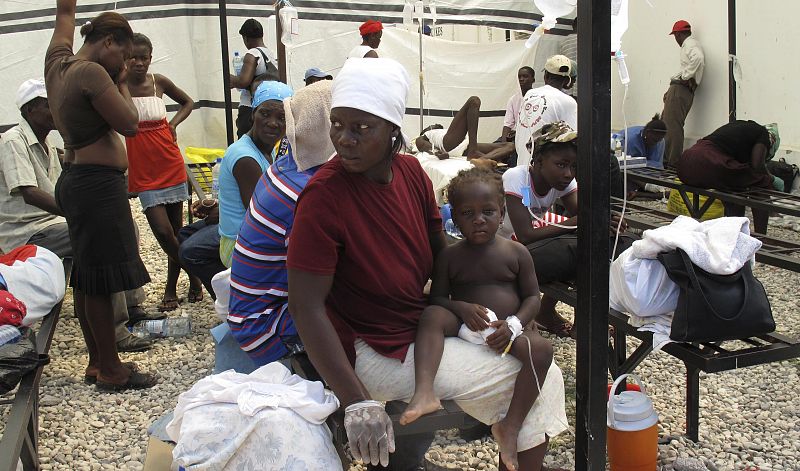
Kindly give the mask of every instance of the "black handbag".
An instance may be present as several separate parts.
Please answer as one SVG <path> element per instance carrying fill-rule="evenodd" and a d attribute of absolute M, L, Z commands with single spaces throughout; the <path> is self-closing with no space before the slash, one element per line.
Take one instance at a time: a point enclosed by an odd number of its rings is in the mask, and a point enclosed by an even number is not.
<path fill-rule="evenodd" d="M 674 314 L 670 336 L 672 340 L 682 342 L 696 342 L 717 341 L 741 339 L 772 332 L 776 329 L 769 301 L 762 283 L 754 277 L 750 263 L 746 263 L 739 271 L 730 275 L 711 274 L 694 265 L 686 253 L 681 248 L 670 252 L 660 253 L 657 258 L 665 268 L 668 275 L 680 288 L 677 307 Z"/>
<path fill-rule="evenodd" d="M 24 375 L 38 367 L 49 362 L 49 357 L 45 354 L 38 354 L 35 335 L 32 329 L 28 328 L 20 328 L 22 333 L 22 337 L 14 343 L 8 343 L 0 346 L 0 394 L 4 394 L 16 387 Z"/>
<path fill-rule="evenodd" d="M 789 193 L 791 192 L 794 180 L 795 180 L 800 172 L 797 165 L 787 163 L 783 157 L 779 159 L 766 162 L 766 167 L 771 174 L 781 179 L 784 183 L 784 192 Z"/>

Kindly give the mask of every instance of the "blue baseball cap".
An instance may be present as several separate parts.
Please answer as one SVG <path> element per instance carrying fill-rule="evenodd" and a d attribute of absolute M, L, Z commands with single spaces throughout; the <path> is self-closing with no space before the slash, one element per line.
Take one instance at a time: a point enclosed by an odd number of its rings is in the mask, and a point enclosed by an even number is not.
<path fill-rule="evenodd" d="M 324 79 L 333 79 L 332 75 L 325 73 L 318 68 L 314 67 L 315 68 L 310 68 L 306 71 L 304 76 L 304 80 L 308 80 L 311 77 L 316 77 Z"/>

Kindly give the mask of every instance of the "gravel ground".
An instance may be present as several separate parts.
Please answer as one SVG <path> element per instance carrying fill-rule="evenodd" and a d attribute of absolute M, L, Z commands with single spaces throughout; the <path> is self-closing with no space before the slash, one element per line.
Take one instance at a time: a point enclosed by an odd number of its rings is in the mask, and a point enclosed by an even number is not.
<path fill-rule="evenodd" d="M 213 366 L 214 347 L 208 329 L 218 323 L 209 297 L 196 304 L 186 305 L 170 315 L 192 315 L 193 333 L 186 338 L 159 340 L 150 352 L 123 355 L 125 360 L 135 361 L 145 370 L 158 372 L 160 385 L 145 391 L 111 394 L 97 392 L 93 386 L 84 385 L 81 380 L 86 361 L 85 349 L 77 320 L 72 313 L 72 300 L 68 293 L 50 353 L 53 361 L 45 370 L 41 390 L 40 429 L 42 468 L 46 470 L 142 469 L 145 457 L 148 425 L 175 405 L 178 395 L 210 372 Z M 756 465 L 762 470 L 800 470 L 800 403 L 795 396 L 800 387 L 800 359 L 711 375 L 701 374 L 701 416 L 699 445 L 681 437 L 685 423 L 684 400 L 685 371 L 682 364 L 667 354 L 659 352 L 649 356 L 636 371 L 643 379 L 661 417 L 661 436 L 673 438 L 668 444 L 660 446 L 660 466 L 669 470 L 677 458 L 697 458 L 720 470 L 739 470 Z M 447 469 L 497 469 L 497 447 L 491 439 L 469 442 L 460 439 L 456 431 L 441 432 L 427 456 Z M 756 274 L 767 287 L 779 332 L 800 338 L 800 317 L 796 286 L 800 286 L 800 274 L 758 264 Z M 142 256 L 154 281 L 146 287 L 148 297 L 145 308 L 154 309 L 160 300 L 166 273 L 164 258 L 139 209 L 138 201 L 133 201 L 133 212 L 142 234 Z M 570 423 L 574 424 L 575 402 L 575 341 L 552 338 L 557 362 L 563 370 L 567 393 L 567 409 Z M 546 465 L 574 468 L 574 437 L 568 432 L 552 439 Z M 773 235 L 800 239 L 795 231 L 770 229 Z M 187 293 L 188 281 L 183 275 L 180 282 L 179 293 Z M 571 309 L 560 306 L 565 316 L 571 316 Z M 363 469 L 355 464 L 350 470 Z"/>

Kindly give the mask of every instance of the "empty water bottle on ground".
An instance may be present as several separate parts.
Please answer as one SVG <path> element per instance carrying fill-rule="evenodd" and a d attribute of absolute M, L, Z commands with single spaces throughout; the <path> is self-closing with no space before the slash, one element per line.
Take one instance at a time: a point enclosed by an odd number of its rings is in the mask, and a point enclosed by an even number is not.
<path fill-rule="evenodd" d="M 4 345 L 8 343 L 15 343 L 20 339 L 22 335 L 20 330 L 16 327 L 12 325 L 2 325 L 0 328 L 0 346 Z"/>
<path fill-rule="evenodd" d="M 221 158 L 217 158 L 214 165 L 212 169 L 212 177 L 211 194 L 213 199 L 219 199 L 219 175 L 220 175 L 222 159 Z"/>
<path fill-rule="evenodd" d="M 191 331 L 191 317 L 177 317 L 175 318 L 169 318 L 158 320 L 152 320 L 142 321 L 134 325 L 131 332 L 138 337 L 143 338 L 183 337 L 188 335 Z"/>

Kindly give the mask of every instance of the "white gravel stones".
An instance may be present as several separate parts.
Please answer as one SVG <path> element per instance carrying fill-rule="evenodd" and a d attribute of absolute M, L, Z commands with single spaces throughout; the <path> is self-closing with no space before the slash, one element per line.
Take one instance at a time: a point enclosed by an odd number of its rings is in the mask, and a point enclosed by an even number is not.
<path fill-rule="evenodd" d="M 51 362 L 45 369 L 41 387 L 40 430 L 42 470 L 110 469 L 128 471 L 142 471 L 145 457 L 148 425 L 175 405 L 178 395 L 212 370 L 214 358 L 213 341 L 207 330 L 218 323 L 209 295 L 199 304 L 184 305 L 185 312 L 192 314 L 193 332 L 187 338 L 158 340 L 150 352 L 123 355 L 124 360 L 137 362 L 144 371 L 158 372 L 160 384 L 149 390 L 114 394 L 102 393 L 83 382 L 86 353 L 78 323 L 72 312 L 72 299 L 68 294 L 50 352 Z M 684 399 L 685 371 L 681 363 L 664 352 L 650 355 L 636 371 L 644 380 L 661 418 L 660 435 L 672 439 L 659 447 L 660 469 L 673 470 L 681 458 L 695 458 L 709 470 L 731 471 L 757 465 L 762 471 L 800 471 L 800 404 L 796 394 L 800 389 L 800 359 L 718 374 L 701 375 L 701 407 L 700 442 L 695 444 L 682 436 L 685 423 Z M 468 442 L 460 439 L 455 430 L 438 433 L 436 441 L 427 454 L 428 460 L 446 469 L 497 470 L 497 448 L 491 438 Z M 779 332 L 800 338 L 799 274 L 758 264 L 754 273 L 767 287 Z M 133 213 L 140 229 L 142 242 L 141 255 L 154 281 L 145 288 L 148 295 L 145 307 L 152 310 L 160 302 L 166 273 L 166 259 L 155 241 L 136 200 L 132 200 Z M 572 425 L 575 421 L 575 341 L 552 338 L 557 362 L 564 372 L 568 416 Z M 574 468 L 574 436 L 568 432 L 552 439 L 544 464 L 551 467 Z M 800 239 L 796 232 L 770 228 L 770 234 Z M 188 289 L 188 281 L 182 273 L 178 294 L 184 296 Z M 569 318 L 573 309 L 560 305 L 559 310 Z M 355 464 L 350 471 L 366 469 Z M 0 409 L 0 416 L 5 417 L 8 409 Z M 169 315 L 181 315 L 180 310 Z"/>

